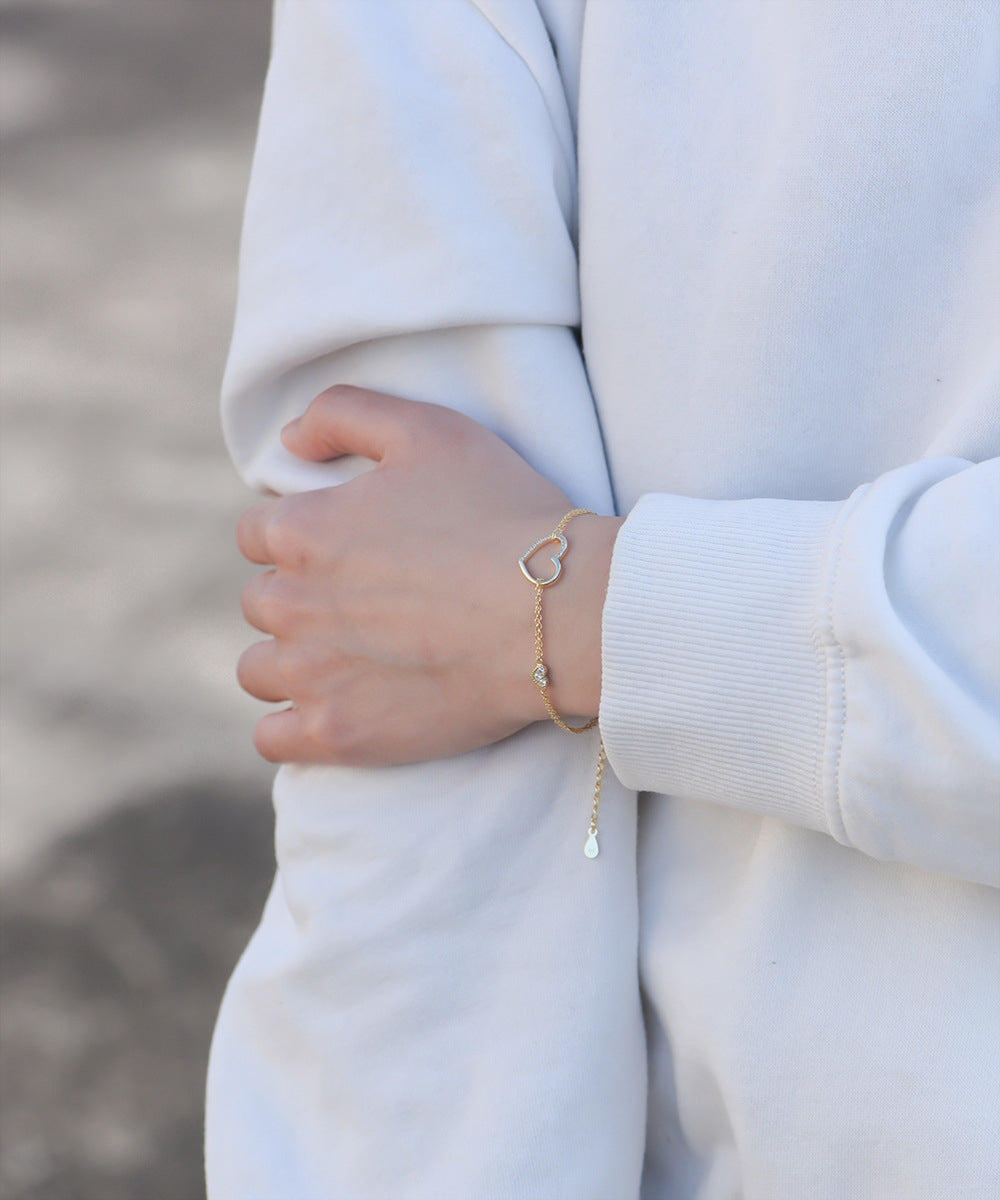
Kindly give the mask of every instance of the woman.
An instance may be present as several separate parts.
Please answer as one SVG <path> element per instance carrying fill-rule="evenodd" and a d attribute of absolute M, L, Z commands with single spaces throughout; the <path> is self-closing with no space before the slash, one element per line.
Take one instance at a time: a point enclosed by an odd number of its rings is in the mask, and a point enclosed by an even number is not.
<path fill-rule="evenodd" d="M 992 1125 L 997 1100 L 998 664 L 993 615 L 998 435 L 996 4 L 987 3 L 515 0 L 285 0 L 280 4 L 244 231 L 239 304 L 224 399 L 228 443 L 248 483 L 273 494 L 242 519 L 241 548 L 266 570 L 246 589 L 244 612 L 268 638 L 240 660 L 242 686 L 262 700 L 290 703 L 257 726 L 257 748 L 276 763 L 277 877 L 261 923 L 228 988 L 213 1046 L 208 1102 L 208 1180 L 211 1199 L 576 1200 L 993 1196 L 1000 1177 Z M 569 725 L 601 724 L 572 738 L 550 720 L 543 696 Z M 602 744 L 611 768 L 594 794 Z"/>

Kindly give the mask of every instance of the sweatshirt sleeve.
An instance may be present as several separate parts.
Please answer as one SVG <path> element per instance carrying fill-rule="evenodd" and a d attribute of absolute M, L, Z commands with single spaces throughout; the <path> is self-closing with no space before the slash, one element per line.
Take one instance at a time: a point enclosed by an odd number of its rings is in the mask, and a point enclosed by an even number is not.
<path fill-rule="evenodd" d="M 575 233 L 576 178 L 573 128 L 552 44 L 534 1 L 277 0 L 270 64 L 244 220 L 236 322 L 223 388 L 223 425 L 230 453 L 253 488 L 284 493 L 341 482 L 362 468 L 358 461 L 315 465 L 297 460 L 282 448 L 278 431 L 328 385 L 350 383 L 459 408 L 495 431 L 582 505 L 610 512 L 611 493 L 595 409 L 574 330 L 580 319 Z"/>
<path fill-rule="evenodd" d="M 722 501 L 647 494 L 629 515 L 617 541 L 604 620 L 604 666 L 601 724 L 611 764 L 626 786 L 743 808 L 817 830 L 876 859 L 910 863 L 974 882 L 1000 882 L 1000 537 L 1000 458 L 980 463 L 938 457 L 890 471 L 839 503 L 757 499 Z"/>

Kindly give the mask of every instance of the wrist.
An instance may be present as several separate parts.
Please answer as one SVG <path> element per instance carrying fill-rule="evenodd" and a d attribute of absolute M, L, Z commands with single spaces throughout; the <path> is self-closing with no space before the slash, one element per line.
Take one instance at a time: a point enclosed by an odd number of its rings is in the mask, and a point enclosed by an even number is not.
<path fill-rule="evenodd" d="M 546 589 L 544 614 L 546 663 L 549 674 L 548 696 L 563 717 L 592 718 L 598 714 L 601 694 L 601 661 L 602 619 L 615 540 L 624 521 L 620 518 L 586 514 L 573 520 L 565 532 L 569 545 L 563 560 L 563 571 L 557 583 Z M 536 689 L 535 711 L 541 708 Z"/>

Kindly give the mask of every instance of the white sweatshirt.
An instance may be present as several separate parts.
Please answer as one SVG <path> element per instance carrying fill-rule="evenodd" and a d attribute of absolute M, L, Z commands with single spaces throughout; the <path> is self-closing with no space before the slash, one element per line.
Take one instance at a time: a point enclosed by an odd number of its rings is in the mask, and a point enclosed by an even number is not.
<path fill-rule="evenodd" d="M 1000 402 L 999 5 L 991 0 L 280 0 L 244 233 L 238 315 L 223 397 L 228 444 L 248 483 L 284 493 L 344 481 L 362 464 L 305 465 L 280 448 L 278 430 L 326 386 L 343 381 L 458 407 L 494 429 L 579 504 L 624 515 L 605 610 L 601 728 L 616 777 L 606 783 L 599 859 L 582 856 L 597 744 L 541 722 L 502 744 L 438 763 L 380 770 L 282 768 L 275 787 L 278 874 L 259 928 L 235 972 L 220 1014 L 209 1077 L 207 1151 L 210 1200 L 986 1200 L 1000 1195 L 1000 924 L 1000 648 L 997 633 Z"/>

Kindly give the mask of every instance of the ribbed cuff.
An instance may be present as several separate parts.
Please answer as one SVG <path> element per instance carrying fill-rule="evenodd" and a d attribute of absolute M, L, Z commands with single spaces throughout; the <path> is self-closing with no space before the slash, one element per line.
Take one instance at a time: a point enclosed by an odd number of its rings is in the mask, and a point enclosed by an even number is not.
<path fill-rule="evenodd" d="M 625 786 L 749 809 L 829 832 L 824 807 L 823 762 L 827 720 L 824 577 L 832 529 L 842 505 L 838 503 L 770 500 L 714 501 L 659 494 L 641 498 L 617 538 L 604 614 L 601 727 L 610 763 Z"/>

